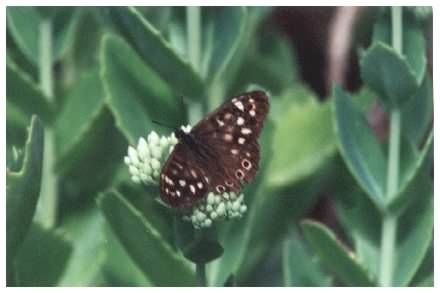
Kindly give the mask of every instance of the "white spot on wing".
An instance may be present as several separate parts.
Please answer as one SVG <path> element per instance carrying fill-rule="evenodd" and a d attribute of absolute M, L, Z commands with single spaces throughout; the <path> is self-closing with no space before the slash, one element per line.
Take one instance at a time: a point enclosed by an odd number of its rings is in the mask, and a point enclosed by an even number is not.
<path fill-rule="evenodd" d="M 203 183 L 202 182 L 198 182 L 197 185 L 199 189 L 202 189 L 203 187 Z"/>
<path fill-rule="evenodd" d="M 244 111 L 244 107 L 242 102 L 241 101 L 238 101 L 234 102 L 234 104 L 240 111 Z"/>
<path fill-rule="evenodd" d="M 227 133 L 225 134 L 224 135 L 224 140 L 226 141 L 230 141 L 234 138 L 233 137 L 231 134 Z"/>
<path fill-rule="evenodd" d="M 193 185 L 190 185 L 190 189 L 193 194 L 195 194 L 196 189 L 195 188 Z"/>
<path fill-rule="evenodd" d="M 243 119 L 245 118 L 239 117 L 237 119 L 237 125 L 241 126 L 242 125 L 243 125 L 245 120 Z"/>
<path fill-rule="evenodd" d="M 241 137 L 238 138 L 238 143 L 240 144 L 244 144 L 245 142 L 245 138 Z"/>
<path fill-rule="evenodd" d="M 179 180 L 179 184 L 183 187 L 186 185 L 186 181 L 184 180 Z"/>
<path fill-rule="evenodd" d="M 257 113 L 253 110 L 250 110 L 249 113 L 253 118 L 256 114 Z"/>
<path fill-rule="evenodd" d="M 247 128 L 242 128 L 241 131 L 242 134 L 246 135 L 252 133 L 251 129 Z"/>

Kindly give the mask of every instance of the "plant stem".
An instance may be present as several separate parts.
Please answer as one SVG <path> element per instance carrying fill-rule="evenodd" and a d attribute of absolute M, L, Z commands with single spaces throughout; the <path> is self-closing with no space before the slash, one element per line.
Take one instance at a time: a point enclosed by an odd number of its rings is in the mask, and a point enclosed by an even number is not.
<path fill-rule="evenodd" d="M 387 211 L 385 211 L 382 226 L 382 231 L 380 263 L 380 273 L 379 282 L 381 286 L 392 286 L 395 266 L 394 259 L 395 242 L 398 224 L 398 216 Z M 387 185 L 387 196 L 386 201 L 390 202 L 396 194 L 398 190 L 399 178 L 400 141 L 401 123 L 401 116 L 400 109 L 396 108 L 391 110 L 390 133 L 388 156 Z M 392 7 L 392 40 L 393 48 L 400 54 L 402 51 L 402 12 L 401 7 Z"/>
<path fill-rule="evenodd" d="M 196 263 L 196 271 L 197 281 L 200 287 L 206 287 L 207 284 L 206 279 L 206 264 L 204 263 Z"/>
<path fill-rule="evenodd" d="M 187 41 L 189 60 L 192 66 L 197 73 L 200 73 L 200 63 L 201 59 L 200 55 L 201 49 L 201 18 L 200 7 L 196 6 L 191 6 L 186 8 L 187 28 Z M 193 103 L 188 110 L 189 121 L 191 125 L 195 125 L 203 116 L 203 107 L 201 103 Z"/>
<path fill-rule="evenodd" d="M 187 41 L 188 48 L 189 60 L 196 72 L 200 72 L 200 68 L 201 36 L 201 24 L 200 7 L 196 6 L 191 6 L 186 8 L 187 25 L 188 43 Z"/>
<path fill-rule="evenodd" d="M 44 155 L 43 172 L 43 178 L 41 190 L 41 206 L 42 212 L 39 214 L 44 215 L 41 219 L 43 226 L 50 228 L 55 225 L 57 212 L 57 185 L 58 179 L 54 171 L 55 161 L 55 146 L 54 141 L 55 139 L 53 130 L 46 126 L 45 133 Z M 49 103 L 53 105 L 54 99 L 54 91 L 52 67 L 53 61 L 53 56 L 52 23 L 51 19 L 45 19 L 40 23 L 39 32 L 39 72 L 40 84 L 43 92 Z"/>
<path fill-rule="evenodd" d="M 398 6 L 394 6 L 390 9 L 392 9 L 391 13 L 392 21 L 392 45 L 395 50 L 400 54 L 401 54 L 402 50 L 402 7 Z"/>

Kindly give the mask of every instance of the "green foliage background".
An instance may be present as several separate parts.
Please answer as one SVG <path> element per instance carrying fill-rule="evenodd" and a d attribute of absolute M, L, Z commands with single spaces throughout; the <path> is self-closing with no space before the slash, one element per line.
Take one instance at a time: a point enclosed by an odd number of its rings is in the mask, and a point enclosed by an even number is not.
<path fill-rule="evenodd" d="M 262 25 L 271 8 L 99 7 L 7 7 L 7 286 L 191 286 L 200 284 L 198 268 L 206 264 L 207 285 L 334 286 L 383 286 L 384 257 L 383 246 L 389 237 L 383 233 L 382 226 L 390 217 L 396 223 L 391 244 L 394 266 L 389 286 L 433 286 L 433 189 L 431 172 L 433 159 L 432 108 L 432 82 L 426 63 L 424 31 L 430 11 L 422 8 L 404 9 L 400 19 L 400 51 L 392 40 L 397 34 L 388 9 L 376 8 L 371 45 L 358 51 L 364 87 L 352 95 L 335 85 L 331 96 L 321 103 L 298 77 L 295 56 L 289 42 L 270 25 Z M 259 87 L 269 91 L 271 108 L 260 142 L 262 147 L 261 168 L 255 181 L 244 189 L 248 210 L 245 217 L 237 221 L 218 223 L 202 235 L 157 201 L 158 189 L 142 188 L 131 182 L 123 159 L 128 146 L 153 130 L 167 135 L 170 131 L 151 122 L 156 119 L 173 126 L 183 122 L 194 123 L 228 97 L 253 87 Z M 390 133 L 397 133 L 391 144 L 397 144 L 398 173 L 396 190 L 389 196 L 387 168 L 392 160 L 388 153 L 388 142 L 380 143 L 367 122 L 367 112 L 376 100 L 390 113 L 400 112 L 400 132 L 390 125 Z M 322 195 L 331 195 L 338 228 L 305 218 Z M 179 97 L 184 96 L 184 109 Z"/>

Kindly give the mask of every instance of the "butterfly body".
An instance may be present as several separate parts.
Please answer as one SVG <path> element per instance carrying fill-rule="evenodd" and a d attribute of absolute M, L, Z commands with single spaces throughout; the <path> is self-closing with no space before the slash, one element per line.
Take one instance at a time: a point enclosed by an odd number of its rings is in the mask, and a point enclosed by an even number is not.
<path fill-rule="evenodd" d="M 188 134 L 180 129 L 175 132 L 178 141 L 162 170 L 160 178 L 160 188 L 162 200 L 173 207 L 180 208 L 189 208 L 202 199 L 210 192 L 221 194 L 225 192 L 239 192 L 243 183 L 248 183 L 254 178 L 258 169 L 259 157 L 259 147 L 257 139 L 262 129 L 264 120 L 269 108 L 268 96 L 260 90 L 239 95 L 226 102 L 195 125 Z"/>

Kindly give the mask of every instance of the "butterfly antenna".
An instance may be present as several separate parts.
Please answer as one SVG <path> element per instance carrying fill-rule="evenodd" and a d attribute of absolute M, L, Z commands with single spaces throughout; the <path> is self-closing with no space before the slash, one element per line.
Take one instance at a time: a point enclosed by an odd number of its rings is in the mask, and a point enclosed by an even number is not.
<path fill-rule="evenodd" d="M 156 120 L 152 120 L 152 122 L 156 124 L 161 126 L 166 127 L 173 130 L 175 129 L 175 127 L 168 125 Z"/>

